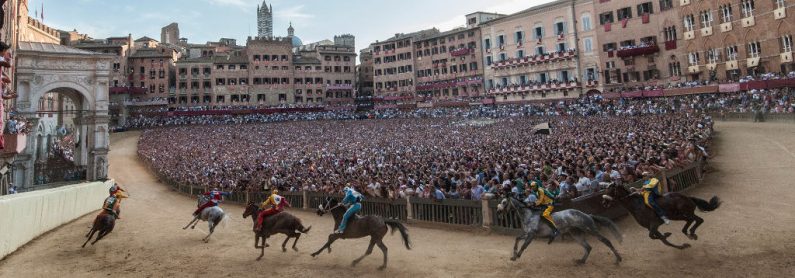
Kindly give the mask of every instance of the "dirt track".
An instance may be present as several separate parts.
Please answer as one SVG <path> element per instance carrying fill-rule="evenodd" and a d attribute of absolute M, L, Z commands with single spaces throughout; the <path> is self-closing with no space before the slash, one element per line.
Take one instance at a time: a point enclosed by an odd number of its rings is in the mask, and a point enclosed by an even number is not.
<path fill-rule="evenodd" d="M 323 244 L 333 225 L 329 216 L 320 217 L 308 212 L 292 211 L 314 228 L 298 242 L 299 252 L 282 253 L 275 243 L 281 244 L 282 234 L 275 237 L 262 262 L 253 261 L 258 254 L 254 247 L 250 220 L 241 218 L 242 208 L 230 205 L 222 206 L 232 216 L 227 227 L 218 229 L 209 244 L 201 243 L 206 227 L 204 222 L 193 231 L 182 230 L 196 201 L 172 192 L 149 174 L 138 160 L 135 153 L 138 133 L 113 134 L 110 159 L 112 176 L 129 190 L 132 197 L 123 203 L 122 219 L 118 221 L 114 232 L 94 246 L 80 248 L 94 215 L 86 216 L 42 236 L 0 262 L 0 277 L 98 277 L 115 276 L 138 277 L 242 277 L 246 276 L 317 277 L 368 276 L 404 277 L 481 277 L 488 276 L 511 277 L 592 277 L 619 276 L 782 277 L 795 272 L 795 182 L 795 125 L 780 124 L 718 123 L 717 157 L 710 162 L 714 170 L 709 172 L 703 185 L 690 191 L 691 195 L 707 198 L 716 192 L 725 202 L 718 211 L 701 215 L 707 220 L 699 230 L 700 240 L 691 243 L 693 247 L 683 251 L 671 249 L 648 239 L 647 233 L 630 218 L 619 222 L 626 237 L 624 243 L 616 247 L 625 259 L 619 267 L 615 267 L 608 249 L 593 239 L 589 241 L 594 248 L 587 265 L 576 267 L 572 261 L 581 255 L 582 249 L 572 242 L 549 244 L 537 242 L 531 244 L 524 256 L 517 262 L 508 262 L 513 237 L 488 233 L 409 227 L 414 249 L 406 250 L 396 235 L 386 237 L 390 257 L 389 266 L 383 273 L 375 270 L 382 260 L 378 248 L 356 268 L 351 269 L 348 264 L 366 249 L 367 240 L 337 241 L 331 254 L 324 253 L 314 260 L 308 255 Z M 688 240 L 679 232 L 682 223 L 678 222 L 663 229 L 675 233 L 671 240 L 680 243 Z"/>

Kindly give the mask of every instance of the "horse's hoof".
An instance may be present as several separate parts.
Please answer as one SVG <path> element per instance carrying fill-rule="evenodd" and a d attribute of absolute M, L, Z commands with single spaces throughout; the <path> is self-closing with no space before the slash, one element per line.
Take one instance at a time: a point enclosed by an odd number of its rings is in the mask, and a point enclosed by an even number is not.
<path fill-rule="evenodd" d="M 684 244 L 683 244 L 681 249 L 686 249 L 691 247 L 691 245 L 687 243 L 686 243 Z"/>
<path fill-rule="evenodd" d="M 296 252 L 299 252 L 298 248 L 293 247 L 292 249 Z"/>
<path fill-rule="evenodd" d="M 261 256 L 257 258 L 256 261 L 259 261 L 263 258 Z"/>
<path fill-rule="evenodd" d="M 576 259 L 578 260 L 575 260 L 575 264 L 578 265 L 584 265 L 585 263 L 585 261 L 580 259 Z"/>
<path fill-rule="evenodd" d="M 379 272 L 380 271 L 383 271 L 386 267 L 387 266 L 382 266 L 378 267 Z"/>
<path fill-rule="evenodd" d="M 351 263 L 351 267 L 355 267 L 358 263 L 359 262 L 355 260 Z"/>
<path fill-rule="evenodd" d="M 694 240 L 698 240 L 698 236 L 696 234 L 692 234 L 688 236 L 690 238 L 688 239 Z"/>
<path fill-rule="evenodd" d="M 287 252 L 287 249 L 286 248 L 282 248 L 283 253 L 284 252 Z"/>
<path fill-rule="evenodd" d="M 669 232 L 667 232 L 663 234 L 663 238 L 667 238 L 671 236 L 673 234 Z"/>

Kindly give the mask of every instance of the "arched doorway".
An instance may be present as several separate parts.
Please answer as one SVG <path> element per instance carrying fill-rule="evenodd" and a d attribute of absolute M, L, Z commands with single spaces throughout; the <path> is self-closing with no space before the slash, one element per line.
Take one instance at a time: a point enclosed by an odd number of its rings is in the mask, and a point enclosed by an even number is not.
<path fill-rule="evenodd" d="M 14 164 L 14 181 L 18 186 L 25 187 L 57 181 L 71 177 L 70 179 L 93 180 L 105 179 L 107 171 L 108 135 L 108 99 L 110 65 L 113 56 L 84 51 L 59 45 L 42 43 L 20 42 L 17 58 L 17 76 L 16 80 L 18 95 L 15 109 L 33 125 L 35 134 L 28 136 L 27 149 L 16 157 Z M 71 136 L 73 145 L 68 151 L 72 159 L 65 159 L 61 153 L 60 165 L 52 161 L 56 142 L 61 143 Z M 67 168 L 81 173 L 66 173 Z M 50 171 L 55 168 L 64 169 L 63 171 Z"/>

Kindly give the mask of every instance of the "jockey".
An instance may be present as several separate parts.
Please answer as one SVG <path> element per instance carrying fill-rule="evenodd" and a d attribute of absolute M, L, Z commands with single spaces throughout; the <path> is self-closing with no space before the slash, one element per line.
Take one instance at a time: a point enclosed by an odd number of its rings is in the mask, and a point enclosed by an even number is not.
<path fill-rule="evenodd" d="M 227 197 L 232 194 L 229 192 L 225 192 L 221 191 L 217 188 L 213 188 L 210 192 L 206 192 L 202 195 L 210 197 L 209 198 L 208 202 L 198 207 L 196 211 L 192 214 L 197 217 L 204 209 L 215 206 L 219 205 L 223 201 L 223 197 Z"/>
<path fill-rule="evenodd" d="M 260 206 L 260 211 L 258 215 L 257 221 L 257 225 L 255 228 L 255 232 L 259 232 L 261 229 L 265 218 L 269 216 L 277 214 L 283 211 L 285 206 L 287 207 L 291 207 L 287 199 L 279 195 L 277 189 L 273 188 L 270 195 Z"/>
<path fill-rule="evenodd" d="M 118 185 L 119 184 L 114 183 L 109 190 L 109 195 L 103 203 L 102 209 L 110 212 L 116 219 L 120 219 L 120 208 L 113 209 L 118 201 L 120 203 L 120 199 L 127 197 L 121 192 L 127 192 Z"/>
<path fill-rule="evenodd" d="M 557 190 L 552 190 L 548 188 L 539 187 L 537 190 L 537 200 L 535 204 L 537 206 L 541 206 L 545 207 L 541 217 L 547 221 L 545 221 L 552 230 L 549 241 L 550 244 L 560 233 L 555 224 L 553 218 L 551 214 L 554 209 L 554 202 L 557 197 L 559 193 Z"/>
<path fill-rule="evenodd" d="M 363 196 L 359 193 L 355 191 L 352 187 L 346 186 L 343 190 L 345 196 L 342 201 L 342 205 L 348 206 L 348 208 L 342 219 L 338 228 L 334 233 L 340 234 L 344 233 L 345 229 L 350 218 L 354 216 L 357 212 L 361 210 L 361 201 L 363 200 Z"/>
<path fill-rule="evenodd" d="M 105 199 L 102 209 L 106 211 L 117 219 L 120 219 L 119 214 L 119 208 L 121 199 L 128 197 L 123 192 L 123 190 L 116 190 L 115 192 L 111 191 L 113 193 Z"/>
<path fill-rule="evenodd" d="M 644 180 L 642 188 L 642 194 L 645 203 L 648 207 L 652 208 L 665 224 L 670 224 L 670 220 L 666 217 L 663 209 L 658 206 L 656 199 L 662 196 L 661 191 L 659 184 L 659 180 L 653 177 L 650 172 L 643 172 L 642 174 L 645 180 Z"/>

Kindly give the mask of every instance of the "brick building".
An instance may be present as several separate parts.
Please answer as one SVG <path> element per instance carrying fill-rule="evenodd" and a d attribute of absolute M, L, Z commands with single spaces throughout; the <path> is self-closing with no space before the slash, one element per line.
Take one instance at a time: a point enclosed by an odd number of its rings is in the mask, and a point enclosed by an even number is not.
<path fill-rule="evenodd" d="M 681 50 L 687 64 L 682 63 L 682 71 L 688 80 L 730 80 L 735 81 L 744 76 L 761 74 L 769 72 L 781 72 L 786 73 L 794 70 L 792 54 L 793 46 L 792 36 L 795 31 L 792 15 L 795 1 L 773 0 L 709 1 L 699 1 L 681 0 L 679 4 L 679 14 L 684 27 L 681 32 L 683 37 Z"/>
<path fill-rule="evenodd" d="M 159 46 L 152 48 L 141 48 L 136 50 L 128 57 L 127 64 L 128 81 L 132 87 L 146 88 L 147 90 L 145 97 L 149 99 L 156 98 L 166 98 L 173 92 L 176 86 L 175 63 L 179 58 L 179 52 L 172 48 L 164 46 Z"/>
<path fill-rule="evenodd" d="M 356 80 L 357 88 L 357 93 L 356 97 L 373 97 L 373 65 L 373 56 L 371 47 L 360 51 L 359 56 L 359 66 L 357 66 L 357 76 Z"/>
<path fill-rule="evenodd" d="M 483 71 L 480 28 L 473 26 L 471 27 L 463 27 L 414 40 L 413 45 L 417 95 L 428 100 L 475 100 L 484 97 L 483 80 Z"/>
<path fill-rule="evenodd" d="M 436 35 L 440 33 L 438 29 L 434 28 L 407 34 L 397 34 L 391 38 L 381 42 L 376 42 L 371 45 L 373 49 L 374 87 L 375 96 L 380 97 L 400 97 L 410 99 L 415 97 L 414 49 L 413 48 L 414 42 Z"/>
<path fill-rule="evenodd" d="M 686 60 L 682 54 L 681 38 L 683 31 L 679 14 L 679 0 L 640 1 L 630 1 L 600 0 L 593 3 L 596 13 L 595 19 L 599 24 L 597 29 L 600 48 L 602 80 L 607 91 L 620 90 L 639 86 L 660 85 L 681 81 L 682 75 Z"/>
<path fill-rule="evenodd" d="M 110 87 L 126 87 L 131 85 L 129 82 L 129 75 L 127 63 L 129 55 L 132 53 L 132 46 L 133 44 L 131 35 L 126 37 L 113 37 L 102 40 L 83 40 L 75 42 L 70 46 L 80 49 L 101 53 L 115 55 L 114 59 L 111 64 L 112 68 L 110 79 Z"/>

